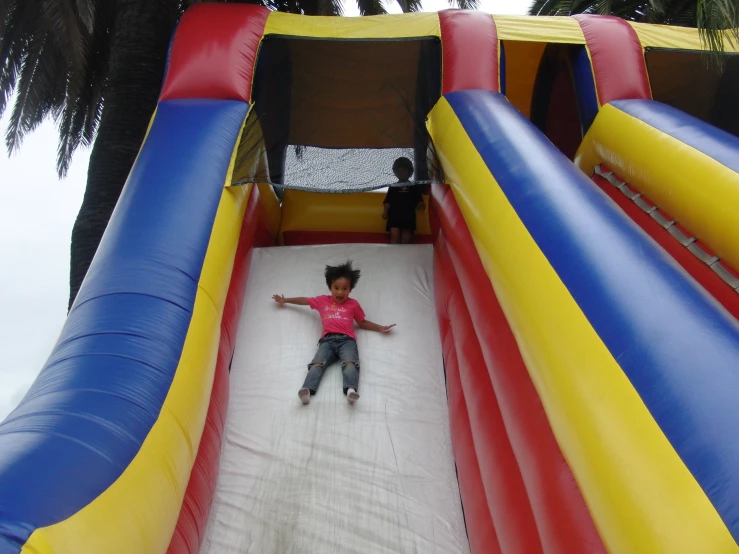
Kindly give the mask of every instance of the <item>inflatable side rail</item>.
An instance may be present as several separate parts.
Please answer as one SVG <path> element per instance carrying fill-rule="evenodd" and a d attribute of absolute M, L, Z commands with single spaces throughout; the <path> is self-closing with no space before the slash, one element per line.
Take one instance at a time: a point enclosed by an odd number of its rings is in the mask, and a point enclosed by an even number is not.
<path fill-rule="evenodd" d="M 453 192 L 516 340 L 556 437 L 608 552 L 739 552 L 739 433 L 735 424 L 739 415 L 735 394 L 739 387 L 739 325 L 667 256 L 500 94 L 484 91 L 460 91 L 445 95 L 430 114 L 429 126 Z"/>
<path fill-rule="evenodd" d="M 606 552 L 577 484 L 555 438 L 514 336 L 483 266 L 470 233 L 452 192 L 447 185 L 432 185 L 432 209 L 437 221 L 435 248 L 435 294 L 447 379 L 451 433 L 470 544 L 474 553 L 492 553 L 490 533 L 495 534 L 501 552 L 565 552 L 569 554 L 597 554 Z"/>
<path fill-rule="evenodd" d="M 231 100 L 176 100 L 160 102 L 150 129 L 87 276 L 49 360 L 20 404 L 0 426 L 0 553 L 17 552 L 165 552 L 170 544 L 206 422 L 222 337 L 230 343 L 228 328 L 221 332 L 234 262 L 251 187 L 225 187 L 233 170 L 233 156 L 249 105 Z M 231 352 L 222 352 L 227 362 Z"/>
<path fill-rule="evenodd" d="M 735 269 L 739 268 L 739 227 L 736 222 L 739 205 L 739 138 L 667 105 L 647 100 L 620 100 L 604 106 L 584 139 L 575 159 L 576 164 L 588 175 L 592 175 L 599 164 L 604 163 L 633 189 L 647 197 L 711 249 L 716 256 Z"/>

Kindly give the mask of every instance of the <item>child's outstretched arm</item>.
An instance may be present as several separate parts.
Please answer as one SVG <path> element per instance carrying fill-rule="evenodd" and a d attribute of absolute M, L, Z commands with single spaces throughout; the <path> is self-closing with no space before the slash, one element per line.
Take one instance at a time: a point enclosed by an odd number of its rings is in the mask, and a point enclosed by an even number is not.
<path fill-rule="evenodd" d="M 281 305 L 287 304 L 304 305 L 309 305 L 308 298 L 306 297 L 298 297 L 286 298 L 282 295 L 275 294 L 272 298 L 276 302 Z"/>
<path fill-rule="evenodd" d="M 375 331 L 385 333 L 389 332 L 397 324 L 385 325 L 380 325 L 365 319 L 365 320 L 358 324 L 361 329 Z"/>

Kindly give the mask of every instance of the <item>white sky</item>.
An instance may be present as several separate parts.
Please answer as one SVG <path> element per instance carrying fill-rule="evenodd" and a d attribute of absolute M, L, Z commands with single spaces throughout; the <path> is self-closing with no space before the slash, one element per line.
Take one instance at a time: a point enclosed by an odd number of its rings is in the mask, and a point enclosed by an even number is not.
<path fill-rule="evenodd" d="M 69 246 L 72 227 L 82 200 L 90 151 L 77 151 L 67 178 L 61 182 L 57 179 L 55 167 L 57 140 L 56 130 L 52 121 L 47 121 L 26 138 L 21 148 L 9 158 L 3 144 L 0 148 L 0 421 L 18 404 L 45 362 L 57 338 L 65 319 L 68 290 Z M 482 0 L 481 9 L 486 12 L 504 14 L 525 14 L 531 0 Z M 425 11 L 437 11 L 448 7 L 446 0 L 424 0 Z M 3 138 L 8 124 L 9 109 L 0 121 L 0 133 Z M 344 15 L 358 15 L 355 4 L 348 4 Z M 392 14 L 401 12 L 396 3 L 387 7 Z"/>

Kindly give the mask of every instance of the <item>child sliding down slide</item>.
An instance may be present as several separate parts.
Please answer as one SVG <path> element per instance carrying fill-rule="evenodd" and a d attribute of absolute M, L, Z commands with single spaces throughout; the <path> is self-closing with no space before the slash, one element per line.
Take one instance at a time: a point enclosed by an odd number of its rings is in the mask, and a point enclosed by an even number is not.
<path fill-rule="evenodd" d="M 319 312 L 322 320 L 323 331 L 316 354 L 308 367 L 308 373 L 304 383 L 298 394 L 303 404 L 309 404 L 310 396 L 315 394 L 322 378 L 325 368 L 337 360 L 341 360 L 343 377 L 343 391 L 351 405 L 359 398 L 358 387 L 360 365 L 353 322 L 357 321 L 359 328 L 386 333 L 396 325 L 380 325 L 367 320 L 360 304 L 349 296 L 359 280 L 360 270 L 353 269 L 351 260 L 338 266 L 326 266 L 325 277 L 331 294 L 309 298 L 305 297 L 286 298 L 281 295 L 273 295 L 273 299 L 281 306 L 285 304 L 306 305 Z"/>

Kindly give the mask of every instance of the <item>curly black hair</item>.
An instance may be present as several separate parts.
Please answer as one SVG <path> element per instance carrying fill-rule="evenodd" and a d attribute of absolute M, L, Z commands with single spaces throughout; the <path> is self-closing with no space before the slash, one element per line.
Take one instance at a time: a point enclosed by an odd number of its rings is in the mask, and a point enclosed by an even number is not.
<path fill-rule="evenodd" d="M 356 270 L 352 268 L 352 261 L 349 260 L 343 264 L 336 266 L 327 265 L 325 271 L 325 276 L 327 285 L 330 289 L 334 281 L 341 278 L 346 278 L 350 284 L 350 289 L 354 289 L 360 277 L 361 271 L 357 269 Z"/>

